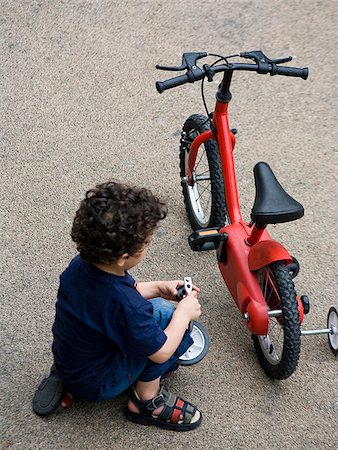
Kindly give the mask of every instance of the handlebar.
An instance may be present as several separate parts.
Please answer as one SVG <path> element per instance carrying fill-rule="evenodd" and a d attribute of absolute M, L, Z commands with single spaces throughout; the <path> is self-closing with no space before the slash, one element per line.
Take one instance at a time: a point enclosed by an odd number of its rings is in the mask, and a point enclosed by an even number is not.
<path fill-rule="evenodd" d="M 256 64 L 238 63 L 218 65 L 211 67 L 205 64 L 202 68 L 194 66 L 195 71 L 188 70 L 187 74 L 171 78 L 164 81 L 156 81 L 156 90 L 161 94 L 166 90 L 188 83 L 192 83 L 201 80 L 207 76 L 208 78 L 219 72 L 240 70 L 249 71 L 254 71 L 265 74 L 270 73 L 270 76 L 279 75 L 295 77 L 299 77 L 305 80 L 307 79 L 309 73 L 308 68 L 299 68 L 280 66 L 270 60 L 270 62 L 266 62 L 262 71 L 262 65 Z"/>
<path fill-rule="evenodd" d="M 160 94 L 166 90 L 169 89 L 185 84 L 189 82 L 188 76 L 186 75 L 182 75 L 168 79 L 164 81 L 157 81 L 156 84 L 156 88 L 158 92 Z"/>
<path fill-rule="evenodd" d="M 296 77 L 299 77 L 305 80 L 308 78 L 308 74 L 309 72 L 308 68 L 297 68 L 281 66 L 274 66 L 276 67 L 271 70 L 270 75 L 272 76 L 277 74 L 280 75 Z"/>

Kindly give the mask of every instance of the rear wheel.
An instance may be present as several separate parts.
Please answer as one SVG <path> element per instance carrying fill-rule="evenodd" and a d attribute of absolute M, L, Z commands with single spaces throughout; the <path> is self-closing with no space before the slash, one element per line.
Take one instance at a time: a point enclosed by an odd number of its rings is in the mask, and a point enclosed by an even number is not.
<path fill-rule="evenodd" d="M 298 364 L 300 349 L 300 323 L 298 307 L 294 285 L 291 275 L 285 264 L 278 262 L 265 267 L 258 272 L 257 278 L 269 310 L 281 310 L 282 314 L 275 317 L 269 317 L 269 327 L 267 336 L 255 335 L 252 336 L 254 345 L 260 364 L 268 376 L 274 379 L 284 379 L 288 377 L 295 371 Z"/>
<path fill-rule="evenodd" d="M 219 228 L 224 226 L 227 216 L 227 211 L 224 191 L 224 187 L 221 162 L 217 143 L 213 140 L 209 140 L 203 144 L 199 148 L 193 173 L 193 185 L 191 186 L 186 182 L 182 182 L 183 195 L 189 221 L 193 230 L 205 228 Z M 192 115 L 186 121 L 183 127 L 180 149 L 180 171 L 181 179 L 187 175 L 188 157 L 191 144 L 198 134 L 210 129 L 210 120 L 206 117 L 202 115 Z"/>

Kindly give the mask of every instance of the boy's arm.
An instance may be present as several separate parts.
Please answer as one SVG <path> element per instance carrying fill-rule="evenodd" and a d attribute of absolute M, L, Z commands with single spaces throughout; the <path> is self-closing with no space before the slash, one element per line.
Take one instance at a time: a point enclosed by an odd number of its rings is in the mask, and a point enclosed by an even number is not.
<path fill-rule="evenodd" d="M 174 280 L 166 281 L 160 280 L 162 281 L 142 282 L 137 284 L 137 290 L 144 298 L 149 299 L 157 297 L 161 297 L 168 300 L 172 300 L 177 301 L 176 294 L 177 296 L 177 289 L 179 286 L 183 286 L 184 282 L 181 280 Z M 193 290 L 200 292 L 200 290 L 197 286 L 193 285 Z"/>
<path fill-rule="evenodd" d="M 183 285 L 183 280 L 172 280 L 170 281 L 159 281 L 145 282 L 141 282 L 137 284 L 137 290 L 144 298 L 149 299 L 157 297 L 161 297 L 170 300 L 177 300 L 175 297 L 177 293 L 177 287 Z"/>
<path fill-rule="evenodd" d="M 174 353 L 178 347 L 191 320 L 197 320 L 201 313 L 201 307 L 197 297 L 198 293 L 197 291 L 193 291 L 181 301 L 174 312 L 168 327 L 163 331 L 167 335 L 167 339 L 163 346 L 155 353 L 149 356 L 150 360 L 159 364 L 166 362 Z"/>
<path fill-rule="evenodd" d="M 160 294 L 159 283 L 161 282 L 157 281 L 152 281 L 150 282 L 138 282 L 137 285 L 137 290 L 144 298 L 148 299 L 158 297 Z"/>

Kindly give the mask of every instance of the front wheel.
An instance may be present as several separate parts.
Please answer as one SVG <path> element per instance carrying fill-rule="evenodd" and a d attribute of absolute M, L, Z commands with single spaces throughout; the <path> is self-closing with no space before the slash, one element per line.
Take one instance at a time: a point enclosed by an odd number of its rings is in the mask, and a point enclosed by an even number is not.
<path fill-rule="evenodd" d="M 277 379 L 283 379 L 287 378 L 295 371 L 298 364 L 300 349 L 300 336 L 301 338 L 299 312 L 294 285 L 291 274 L 286 266 L 281 261 L 262 268 L 257 274 L 257 278 L 269 310 L 281 310 L 282 314 L 275 317 L 269 317 L 269 326 L 267 336 L 256 335 L 252 335 L 252 338 L 259 362 L 266 373 L 270 378 Z"/>
<path fill-rule="evenodd" d="M 185 205 L 190 223 L 193 230 L 205 228 L 219 228 L 224 226 L 227 216 L 222 169 L 218 146 L 216 142 L 212 140 L 208 140 L 203 144 L 199 148 L 193 173 L 193 185 L 190 186 L 184 179 L 186 177 L 188 164 L 188 157 L 191 144 L 198 134 L 210 129 L 210 120 L 206 117 L 202 115 L 192 115 L 186 121 L 183 127 L 180 148 L 180 172 Z"/>

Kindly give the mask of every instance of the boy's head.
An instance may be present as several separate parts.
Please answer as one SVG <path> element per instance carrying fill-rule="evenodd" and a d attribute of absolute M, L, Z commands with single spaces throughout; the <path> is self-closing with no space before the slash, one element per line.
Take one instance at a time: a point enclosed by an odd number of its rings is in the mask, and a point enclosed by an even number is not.
<path fill-rule="evenodd" d="M 121 257 L 138 255 L 144 248 L 158 222 L 166 217 L 167 211 L 165 205 L 147 189 L 132 187 L 123 184 L 112 182 L 108 182 L 88 191 L 75 216 L 71 233 L 71 237 L 77 245 L 77 249 L 83 259 L 94 264 L 111 264 L 117 262 Z"/>

